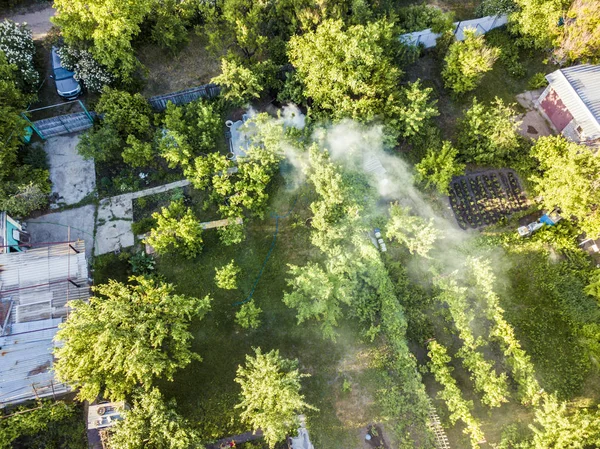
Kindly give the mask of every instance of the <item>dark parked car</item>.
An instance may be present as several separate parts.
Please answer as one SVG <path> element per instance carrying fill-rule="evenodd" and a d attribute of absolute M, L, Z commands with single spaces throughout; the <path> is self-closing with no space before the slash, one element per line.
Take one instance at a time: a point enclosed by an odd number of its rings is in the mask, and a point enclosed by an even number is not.
<path fill-rule="evenodd" d="M 74 100 L 79 96 L 82 90 L 79 82 L 74 79 L 74 73 L 62 67 L 60 56 L 58 55 L 56 47 L 52 47 L 51 54 L 51 58 L 53 74 L 51 77 L 55 80 L 56 88 L 58 95 L 68 100 Z"/>

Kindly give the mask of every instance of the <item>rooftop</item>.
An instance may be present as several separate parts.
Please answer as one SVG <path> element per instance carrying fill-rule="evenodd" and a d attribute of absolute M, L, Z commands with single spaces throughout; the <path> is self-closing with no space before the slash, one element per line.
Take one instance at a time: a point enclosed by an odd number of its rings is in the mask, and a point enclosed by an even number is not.
<path fill-rule="evenodd" d="M 600 138 L 600 65 L 583 64 L 561 69 L 546 75 L 546 77 L 551 86 L 558 94 L 565 105 L 578 123 L 583 129 L 587 138 L 591 140 Z"/>
<path fill-rule="evenodd" d="M 51 369 L 53 362 L 52 350 L 57 343 L 53 341 L 59 325 L 66 318 L 68 311 L 66 305 L 67 301 L 77 299 L 85 300 L 89 298 L 88 273 L 84 241 L 76 241 L 15 253 L 0 254 L 0 346 L 0 408 L 38 397 L 53 396 L 69 391 L 68 385 L 55 382 Z"/>

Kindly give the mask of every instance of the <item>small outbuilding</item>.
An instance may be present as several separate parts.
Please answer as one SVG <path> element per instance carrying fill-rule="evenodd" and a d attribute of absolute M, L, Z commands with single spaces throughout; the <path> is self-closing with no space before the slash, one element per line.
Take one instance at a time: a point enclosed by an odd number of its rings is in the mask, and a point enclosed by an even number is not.
<path fill-rule="evenodd" d="M 537 101 L 536 105 L 541 113 L 550 123 L 557 132 L 562 134 L 568 139 L 576 142 L 593 146 L 600 146 L 600 65 L 581 64 L 576 66 L 560 69 L 545 76 L 549 84 Z"/>

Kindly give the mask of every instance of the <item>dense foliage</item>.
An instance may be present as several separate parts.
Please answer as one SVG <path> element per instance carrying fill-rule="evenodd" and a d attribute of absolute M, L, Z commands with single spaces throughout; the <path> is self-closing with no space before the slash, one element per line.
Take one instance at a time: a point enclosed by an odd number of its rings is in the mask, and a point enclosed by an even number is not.
<path fill-rule="evenodd" d="M 92 401 L 99 395 L 115 400 L 124 399 L 137 385 L 149 390 L 157 379 L 172 379 L 176 370 L 187 365 L 193 360 L 200 360 L 199 356 L 190 350 L 192 336 L 189 330 L 189 324 L 192 319 L 202 318 L 210 308 L 210 297 L 199 299 L 175 294 L 173 285 L 140 276 L 131 278 L 128 285 L 112 280 L 105 284 L 94 287 L 95 296 L 87 303 L 78 300 L 71 303 L 72 312 L 55 337 L 64 344 L 54 350 L 57 360 L 54 367 L 58 378 L 79 389 L 78 398 Z"/>
<path fill-rule="evenodd" d="M 503 101 L 497 97 L 490 105 L 485 105 L 474 98 L 471 106 L 466 111 L 459 125 L 459 134 L 457 140 L 457 145 L 464 161 L 472 161 L 484 165 L 502 165 L 511 159 L 520 149 L 521 140 L 518 132 L 520 124 L 515 118 L 516 112 L 513 105 L 505 105 Z"/>
<path fill-rule="evenodd" d="M 31 30 L 24 24 L 18 24 L 5 18 L 0 24 L 0 49 L 4 54 L 9 64 L 16 66 L 17 70 L 16 80 L 20 89 L 30 92 L 37 90 L 39 79 L 39 75 L 34 66 L 35 47 L 33 42 Z"/>
<path fill-rule="evenodd" d="M 61 59 L 61 63 L 63 67 L 74 72 L 74 79 L 82 82 L 89 91 L 94 92 L 102 92 L 105 86 L 109 86 L 114 82 L 114 78 L 110 72 L 102 65 L 95 60 L 90 50 L 80 50 L 73 47 L 65 46 L 61 46 L 57 51 Z"/>
<path fill-rule="evenodd" d="M 424 182 L 426 188 L 434 187 L 442 194 L 448 194 L 450 183 L 453 177 L 463 175 L 465 170 L 465 165 L 457 161 L 458 151 L 449 141 L 443 141 L 441 148 L 430 148 L 425 156 L 415 167 L 417 174 L 417 179 Z"/>
<path fill-rule="evenodd" d="M 10 412 L 8 416 L 0 418 L 0 448 L 5 449 L 19 448 L 38 449 L 56 448 L 83 449 L 87 448 L 82 410 L 77 406 L 60 401 L 55 402 L 43 401 L 28 406 L 24 406 Z"/>
<path fill-rule="evenodd" d="M 452 90 L 455 95 L 459 95 L 474 90 L 480 83 L 485 73 L 491 70 L 494 63 L 499 56 L 500 52 L 497 48 L 487 46 L 483 35 L 477 35 L 475 29 L 464 29 L 465 40 L 461 41 L 456 41 L 450 47 L 448 53 L 445 58 L 445 64 L 442 74 L 444 81 L 446 87 Z"/>
<path fill-rule="evenodd" d="M 301 378 L 309 376 L 298 371 L 298 361 L 286 359 L 280 356 L 278 349 L 263 354 L 260 348 L 255 348 L 255 356 L 247 355 L 245 365 L 238 367 L 235 381 L 241 385 L 240 401 L 235 407 L 241 409 L 241 419 L 251 426 L 253 430 L 261 429 L 265 439 L 270 448 L 274 448 L 276 443 L 283 441 L 291 430 L 297 428 L 297 414 L 307 409 L 314 408 L 305 402 L 304 396 L 300 394 Z"/>
<path fill-rule="evenodd" d="M 542 197 L 543 205 L 549 210 L 559 206 L 564 216 L 574 216 L 579 220 L 581 229 L 591 236 L 597 236 L 600 232 L 600 211 L 597 206 L 600 202 L 600 192 L 597 180 L 597 175 L 600 170 L 600 159 L 585 147 L 569 141 L 560 135 L 539 138 L 531 151 L 532 156 L 538 160 L 541 173 L 531 176 L 536 193 Z"/>
<path fill-rule="evenodd" d="M 231 290 L 237 288 L 237 279 L 240 272 L 240 268 L 236 265 L 234 260 L 231 260 L 228 264 L 221 267 L 215 268 L 215 282 L 218 287 L 224 289 Z"/>
<path fill-rule="evenodd" d="M 191 208 L 185 206 L 182 200 L 172 202 L 168 207 L 162 208 L 161 212 L 154 212 L 153 217 L 156 221 L 156 226 L 154 226 L 145 240 L 148 244 L 152 246 L 158 254 L 162 254 L 172 251 L 178 251 L 186 257 L 191 258 L 195 257 L 202 249 L 202 227 Z"/>
<path fill-rule="evenodd" d="M 134 397 L 132 408 L 123 411 L 123 419 L 110 429 L 110 436 L 108 440 L 108 449 L 188 449 L 199 447 L 200 435 L 192 429 L 190 424 L 178 414 L 175 408 L 176 404 L 174 400 L 165 401 L 158 389 L 153 388 L 148 391 L 138 391 Z"/>

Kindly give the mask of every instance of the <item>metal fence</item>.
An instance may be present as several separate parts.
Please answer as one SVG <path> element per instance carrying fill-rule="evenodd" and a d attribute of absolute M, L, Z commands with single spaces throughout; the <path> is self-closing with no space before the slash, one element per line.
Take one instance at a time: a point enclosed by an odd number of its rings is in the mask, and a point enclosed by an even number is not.
<path fill-rule="evenodd" d="M 218 96 L 220 92 L 220 87 L 215 84 L 207 84 L 204 85 L 176 92 L 158 96 L 152 97 L 148 100 L 152 108 L 157 111 L 161 111 L 165 110 L 169 101 L 176 105 L 181 105 L 189 103 L 199 98 L 212 98 Z"/>
<path fill-rule="evenodd" d="M 464 29 L 475 29 L 477 34 L 484 34 L 492 29 L 500 27 L 506 24 L 508 20 L 508 15 L 503 15 L 499 16 L 488 16 L 476 19 L 458 22 L 454 22 L 454 35 L 458 41 L 464 40 Z M 425 30 L 404 34 L 400 36 L 400 40 L 405 43 L 411 45 L 421 45 L 425 48 L 431 48 L 436 46 L 437 38 L 442 35 L 432 32 L 430 28 Z"/>

